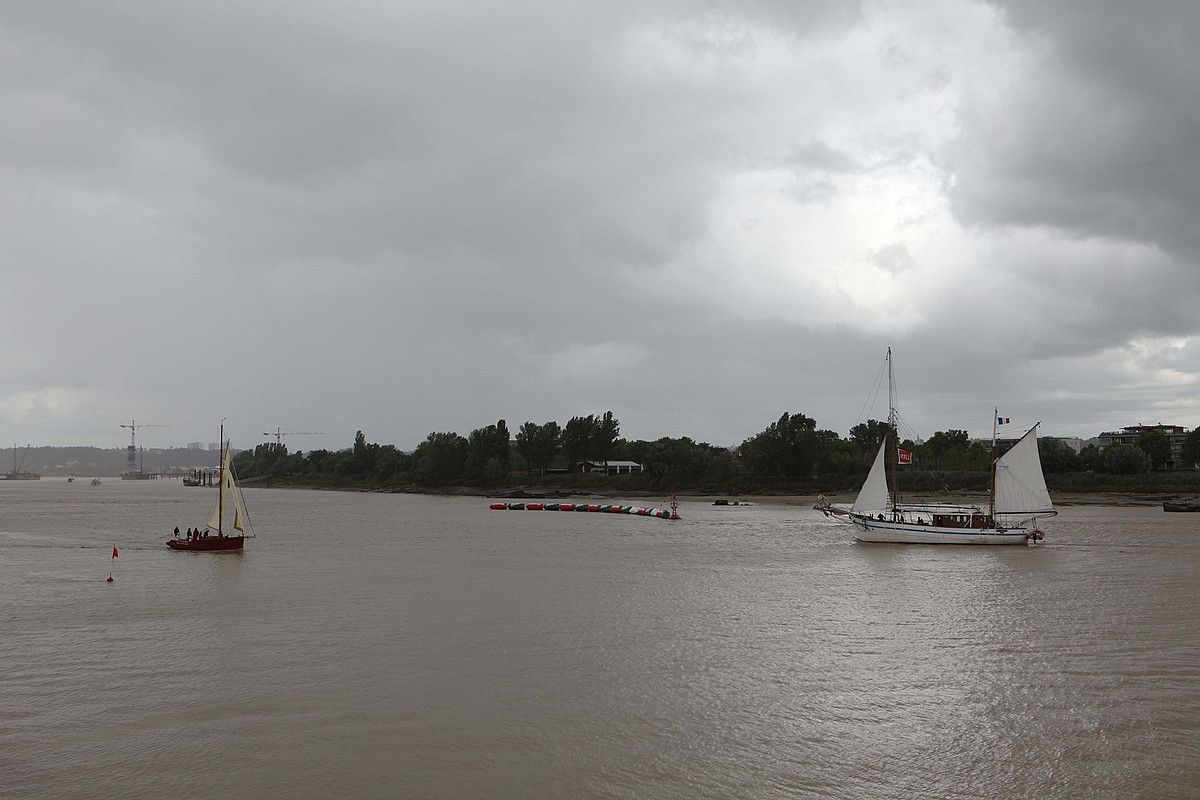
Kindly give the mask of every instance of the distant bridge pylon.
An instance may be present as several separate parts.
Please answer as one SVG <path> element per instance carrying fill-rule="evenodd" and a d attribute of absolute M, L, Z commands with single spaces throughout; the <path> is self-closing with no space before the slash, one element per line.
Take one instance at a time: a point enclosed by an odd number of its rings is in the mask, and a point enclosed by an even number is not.
<path fill-rule="evenodd" d="M 129 472 L 133 473 L 136 469 L 136 430 L 148 427 L 169 427 L 169 425 L 162 424 L 138 423 L 132 419 L 129 424 L 120 423 L 120 427 L 125 428 L 129 428 L 131 432 L 131 440 L 130 444 L 127 448 L 127 463 Z"/>

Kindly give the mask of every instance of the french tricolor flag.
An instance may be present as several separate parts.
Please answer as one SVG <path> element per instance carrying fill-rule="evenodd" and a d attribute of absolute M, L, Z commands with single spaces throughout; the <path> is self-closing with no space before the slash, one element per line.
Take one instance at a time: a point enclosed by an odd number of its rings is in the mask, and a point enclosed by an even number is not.
<path fill-rule="evenodd" d="M 997 417 L 997 424 L 1002 425 L 1010 423 L 1011 419 L 1008 417 Z"/>

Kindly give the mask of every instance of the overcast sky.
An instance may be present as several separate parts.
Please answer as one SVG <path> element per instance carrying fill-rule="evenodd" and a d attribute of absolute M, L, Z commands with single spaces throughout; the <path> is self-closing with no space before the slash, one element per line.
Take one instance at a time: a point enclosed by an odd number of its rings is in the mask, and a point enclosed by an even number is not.
<path fill-rule="evenodd" d="M 355 432 L 411 450 L 429 432 L 558 419 L 612 409 L 627 439 L 678 436 L 735 445 L 787 412 L 802 412 L 841 434 L 868 416 L 886 416 L 886 402 L 867 404 L 887 347 L 894 348 L 902 416 L 917 436 L 952 427 L 989 435 L 992 406 L 1022 427 L 1044 419 L 1043 434 L 1086 436 L 1136 422 L 1200 426 L 1200 53 L 1200 6 L 1190 3 L 1006 2 L 569 2 L 150 2 L 0 3 L 0 163 L 4 185 L 0 215 L 0 434 L 6 443 L 125 445 L 129 419 L 171 426 L 138 434 L 148 447 L 214 440 L 222 416 L 237 446 L 251 446 L 276 427 L 327 434 L 288 439 L 292 448 L 349 447 Z"/>

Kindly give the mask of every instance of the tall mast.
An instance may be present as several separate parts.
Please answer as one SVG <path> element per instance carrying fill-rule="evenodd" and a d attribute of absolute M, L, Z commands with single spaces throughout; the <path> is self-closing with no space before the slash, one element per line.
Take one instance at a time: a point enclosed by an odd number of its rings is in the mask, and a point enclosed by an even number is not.
<path fill-rule="evenodd" d="M 994 519 L 996 468 L 997 433 L 999 420 L 997 405 L 994 409 L 992 417 L 993 425 L 993 431 L 991 455 L 991 463 L 989 493 L 989 517 L 992 521 L 991 524 L 995 524 Z"/>
<path fill-rule="evenodd" d="M 225 476 L 227 451 L 223 433 L 223 418 L 220 427 L 220 437 L 219 442 L 221 458 L 219 481 L 218 531 L 219 536 L 223 530 L 223 513 L 225 497 Z"/>
<path fill-rule="evenodd" d="M 898 507 L 898 457 L 899 444 L 897 418 L 895 402 L 894 373 L 891 348 L 889 347 L 887 353 L 889 388 L 889 410 L 888 423 L 894 443 L 893 452 L 890 457 L 892 468 L 892 495 L 893 515 Z"/>

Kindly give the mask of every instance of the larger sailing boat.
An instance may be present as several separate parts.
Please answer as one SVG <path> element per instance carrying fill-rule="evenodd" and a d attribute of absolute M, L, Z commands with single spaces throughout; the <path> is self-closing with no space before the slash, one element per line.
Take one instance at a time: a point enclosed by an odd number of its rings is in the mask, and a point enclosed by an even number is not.
<path fill-rule="evenodd" d="M 1024 544 L 1042 539 L 1044 534 L 1033 525 L 1039 517 L 1056 515 L 1044 480 L 1037 443 L 1037 423 L 999 458 L 995 457 L 996 417 L 993 413 L 993 453 L 987 510 L 975 505 L 936 503 L 900 503 L 897 469 L 899 453 L 892 360 L 890 347 L 887 356 L 889 380 L 889 406 L 888 429 L 865 482 L 851 508 L 835 507 L 824 501 L 816 507 L 827 515 L 834 515 L 854 525 L 856 539 L 866 542 L 930 544 Z M 892 469 L 891 488 L 889 492 L 885 461 L 890 462 Z"/>
<path fill-rule="evenodd" d="M 241 491 L 236 482 L 233 471 L 230 443 L 224 440 L 222 424 L 220 438 L 222 449 L 218 503 L 211 515 L 206 529 L 202 532 L 197 528 L 192 536 L 167 540 L 166 545 L 173 549 L 195 551 L 223 551 L 243 549 L 245 540 L 244 526 L 250 522 Z M 232 507 L 232 518 L 230 529 L 239 532 L 235 535 L 226 533 L 226 525 L 229 521 L 226 512 L 227 500 Z"/>

